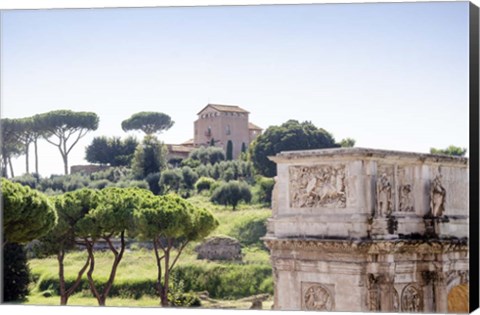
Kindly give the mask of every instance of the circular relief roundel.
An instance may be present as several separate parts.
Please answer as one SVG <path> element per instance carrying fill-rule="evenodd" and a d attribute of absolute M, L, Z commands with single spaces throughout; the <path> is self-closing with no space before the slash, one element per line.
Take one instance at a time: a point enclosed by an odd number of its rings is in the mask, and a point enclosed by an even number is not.
<path fill-rule="evenodd" d="M 305 292 L 304 296 L 304 300 L 305 306 L 307 310 L 326 311 L 331 311 L 333 307 L 333 300 L 330 293 L 327 289 L 320 285 L 311 285 Z"/>

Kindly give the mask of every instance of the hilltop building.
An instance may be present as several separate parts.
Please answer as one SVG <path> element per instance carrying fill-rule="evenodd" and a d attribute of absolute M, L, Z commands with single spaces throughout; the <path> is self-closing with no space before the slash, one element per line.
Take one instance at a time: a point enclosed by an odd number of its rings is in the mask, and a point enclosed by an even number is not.
<path fill-rule="evenodd" d="M 242 151 L 246 151 L 251 142 L 262 132 L 262 129 L 254 124 L 249 122 L 249 112 L 239 106 L 212 104 L 208 104 L 197 114 L 198 118 L 194 123 L 194 133 L 193 146 L 196 147 L 213 145 L 223 148 L 226 153 L 230 142 L 232 149 L 232 156 L 234 160 L 239 157 Z"/>
<path fill-rule="evenodd" d="M 167 159 L 171 165 L 180 165 L 181 160 L 186 159 L 192 150 L 201 146 L 208 146 L 212 145 L 223 148 L 226 153 L 228 144 L 231 141 L 232 151 L 232 158 L 237 159 L 243 150 L 248 150 L 249 145 L 256 137 L 262 133 L 263 129 L 249 121 L 249 112 L 239 106 L 212 104 L 208 104 L 198 113 L 198 117 L 194 124 L 194 138 L 186 141 L 180 144 L 167 144 L 168 153 Z M 71 173 L 90 173 L 96 170 L 95 165 L 76 165 L 71 167 Z"/>

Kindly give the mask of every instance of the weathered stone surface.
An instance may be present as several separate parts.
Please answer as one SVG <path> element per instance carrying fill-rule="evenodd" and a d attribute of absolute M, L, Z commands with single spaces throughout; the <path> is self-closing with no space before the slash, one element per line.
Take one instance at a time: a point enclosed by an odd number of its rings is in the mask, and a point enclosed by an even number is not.
<path fill-rule="evenodd" d="M 230 237 L 226 237 L 216 236 L 208 239 L 204 242 L 196 247 L 195 250 L 198 254 L 197 259 L 219 260 L 242 260 L 241 248 L 241 244 L 235 239 Z"/>
<path fill-rule="evenodd" d="M 447 295 L 455 287 L 468 284 L 468 159 L 448 156 L 356 148 L 282 152 L 271 158 L 278 165 L 272 203 L 272 217 L 268 223 L 268 231 L 264 241 L 270 250 L 274 277 L 274 307 L 281 310 L 357 311 L 448 312 Z"/>

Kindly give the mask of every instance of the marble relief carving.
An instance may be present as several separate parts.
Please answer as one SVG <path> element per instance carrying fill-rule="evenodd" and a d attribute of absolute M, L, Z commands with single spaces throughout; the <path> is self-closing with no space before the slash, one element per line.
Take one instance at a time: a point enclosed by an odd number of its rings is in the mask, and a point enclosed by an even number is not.
<path fill-rule="evenodd" d="M 399 186 L 399 207 L 398 211 L 403 212 L 414 212 L 414 205 L 412 189 L 412 185 L 408 184 L 404 185 Z"/>
<path fill-rule="evenodd" d="M 334 310 L 334 302 L 333 297 L 330 292 L 327 288 L 320 284 L 307 284 L 303 294 L 303 301 L 304 309 L 308 310 L 323 311 L 330 311 Z"/>
<path fill-rule="evenodd" d="M 430 195 L 430 205 L 431 215 L 434 217 L 438 217 L 442 216 L 445 210 L 446 191 L 441 182 L 442 176 L 438 174 L 434 179 L 431 184 Z"/>
<path fill-rule="evenodd" d="M 293 166 L 289 168 L 290 182 L 290 206 L 293 208 L 316 208 L 321 207 L 344 208 L 346 205 L 345 178 L 345 166 L 340 166 Z"/>
<path fill-rule="evenodd" d="M 400 306 L 399 297 L 398 293 L 396 289 L 393 289 L 394 294 L 393 299 L 393 311 L 398 312 L 400 311 Z"/>
<path fill-rule="evenodd" d="M 411 313 L 418 312 L 423 312 L 423 296 L 421 290 L 414 285 L 409 283 L 403 290 L 401 300 L 402 311 Z"/>
<path fill-rule="evenodd" d="M 393 207 L 392 200 L 392 185 L 389 180 L 386 173 L 383 173 L 380 178 L 377 179 L 376 188 L 377 198 L 376 217 L 385 217 L 390 215 L 392 211 Z"/>
<path fill-rule="evenodd" d="M 368 276 L 367 288 L 368 290 L 368 310 L 371 311 L 375 312 L 376 311 L 380 311 L 380 300 L 378 284 L 378 278 L 374 276 L 376 275 L 370 274 Z"/>

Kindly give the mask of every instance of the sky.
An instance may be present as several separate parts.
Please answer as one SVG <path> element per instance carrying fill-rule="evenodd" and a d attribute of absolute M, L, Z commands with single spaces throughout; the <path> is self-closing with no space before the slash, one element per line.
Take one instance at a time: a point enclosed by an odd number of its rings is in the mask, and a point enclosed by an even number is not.
<path fill-rule="evenodd" d="M 197 113 L 208 103 L 238 105 L 250 112 L 250 121 L 263 128 L 281 124 L 290 119 L 307 120 L 328 131 L 339 141 L 347 137 L 355 139 L 357 147 L 363 147 L 428 153 L 431 147 L 442 148 L 452 145 L 468 148 L 469 135 L 468 94 L 468 2 L 423 3 L 337 4 L 174 8 L 28 10 L 1 11 L 1 116 L 9 118 L 25 117 L 57 109 L 96 112 L 100 119 L 99 128 L 81 140 L 70 155 L 69 165 L 84 164 L 85 148 L 94 137 L 135 135 L 140 138 L 140 133 L 122 131 L 120 123 L 138 111 L 159 111 L 170 115 L 175 122 L 173 127 L 158 137 L 167 143 L 180 143 L 193 138 L 193 123 Z M 43 176 L 63 173 L 63 164 L 57 148 L 43 140 L 39 148 L 40 172 Z M 25 172 L 25 156 L 14 161 L 15 176 Z M 34 169 L 33 156 L 29 168 Z"/>

